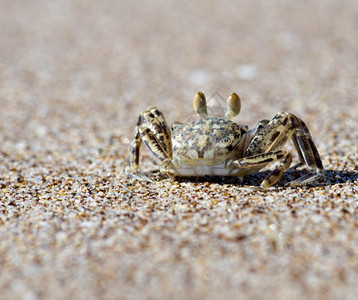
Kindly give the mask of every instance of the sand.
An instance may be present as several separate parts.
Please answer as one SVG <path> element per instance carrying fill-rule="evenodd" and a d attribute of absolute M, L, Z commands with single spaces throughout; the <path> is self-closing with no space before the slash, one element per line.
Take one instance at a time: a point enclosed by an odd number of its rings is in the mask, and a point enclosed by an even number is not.
<path fill-rule="evenodd" d="M 140 2 L 118 1 L 20 1 L 0 0 L 0 283 L 1 299 L 357 299 L 358 295 L 358 125 L 358 6 L 355 0 L 265 1 L 193 1 L 189 3 L 157 0 Z M 234 91 L 242 98 L 242 111 L 235 121 L 253 127 L 260 119 L 272 119 L 277 112 L 288 111 L 302 118 L 309 127 L 326 169 L 325 178 L 313 184 L 297 187 L 286 187 L 284 183 L 306 173 L 304 169 L 287 172 L 277 185 L 267 190 L 255 191 L 267 172 L 249 176 L 242 182 L 234 178 L 172 179 L 157 173 L 158 165 L 148 151 L 144 151 L 141 166 L 153 182 L 133 180 L 124 174 L 123 169 L 139 112 L 155 104 L 165 115 L 168 122 L 195 120 L 191 100 L 195 93 L 202 90 L 208 95 L 211 113 L 219 114 L 225 98 Z M 297 158 L 292 142 L 286 148 Z"/>

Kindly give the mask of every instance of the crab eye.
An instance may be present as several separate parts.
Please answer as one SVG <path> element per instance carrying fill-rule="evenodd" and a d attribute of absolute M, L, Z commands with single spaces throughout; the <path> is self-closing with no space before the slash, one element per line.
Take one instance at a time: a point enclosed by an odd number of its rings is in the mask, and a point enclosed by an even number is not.
<path fill-rule="evenodd" d="M 225 119 L 231 119 L 237 115 L 238 115 L 241 109 L 241 102 L 240 97 L 235 93 L 233 93 L 228 97 L 227 102 L 227 111 L 225 115 Z"/>
<path fill-rule="evenodd" d="M 194 110 L 198 116 L 202 119 L 207 117 L 207 111 L 206 98 L 203 92 L 198 92 L 193 98 L 193 106 Z"/>

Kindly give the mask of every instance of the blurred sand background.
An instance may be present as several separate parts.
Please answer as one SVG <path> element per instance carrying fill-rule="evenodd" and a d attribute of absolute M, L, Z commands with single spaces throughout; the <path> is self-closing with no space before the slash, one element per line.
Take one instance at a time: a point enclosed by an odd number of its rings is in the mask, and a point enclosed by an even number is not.
<path fill-rule="evenodd" d="M 68 0 L 0 1 L 0 299 L 335 299 L 358 299 L 358 149 L 358 4 L 355 0 L 190 1 L 102 1 Z M 261 119 L 271 119 L 278 111 L 290 111 L 303 119 L 310 129 L 326 168 L 326 178 L 315 184 L 294 188 L 283 187 L 284 182 L 301 175 L 304 171 L 290 172 L 271 190 L 256 192 L 240 188 L 260 184 L 263 174 L 251 176 L 241 183 L 236 179 L 177 181 L 161 176 L 154 177 L 153 183 L 135 181 L 123 175 L 123 167 L 138 114 L 152 104 L 163 111 L 169 123 L 194 118 L 190 99 L 200 89 L 216 104 L 232 92 L 237 92 L 242 97 L 242 111 L 235 121 L 253 126 Z M 158 168 L 145 150 L 141 167 L 148 171 Z"/>

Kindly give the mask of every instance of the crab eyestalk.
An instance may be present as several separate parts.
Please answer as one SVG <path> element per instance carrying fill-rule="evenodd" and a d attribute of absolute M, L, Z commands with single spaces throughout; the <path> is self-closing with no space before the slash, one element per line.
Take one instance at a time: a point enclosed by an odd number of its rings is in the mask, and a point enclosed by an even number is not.
<path fill-rule="evenodd" d="M 227 102 L 227 111 L 224 118 L 228 120 L 233 118 L 238 115 L 241 109 L 241 102 L 240 97 L 235 93 L 233 93 L 228 97 Z"/>
<path fill-rule="evenodd" d="M 207 117 L 208 116 L 207 111 L 206 98 L 203 92 L 198 92 L 193 98 L 193 106 L 194 110 L 198 116 L 202 119 Z"/>

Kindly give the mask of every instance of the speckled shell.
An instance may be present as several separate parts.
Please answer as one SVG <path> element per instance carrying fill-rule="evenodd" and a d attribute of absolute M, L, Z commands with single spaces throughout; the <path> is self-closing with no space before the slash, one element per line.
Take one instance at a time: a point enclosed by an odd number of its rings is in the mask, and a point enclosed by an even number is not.
<path fill-rule="evenodd" d="M 242 156 L 242 149 L 241 145 L 243 141 L 242 136 L 247 132 L 247 128 L 232 121 L 219 118 L 206 118 L 198 121 L 176 126 L 176 127 L 172 134 L 173 152 L 173 159 L 181 164 L 192 165 L 215 165 L 223 163 L 229 158 L 238 158 Z"/>

